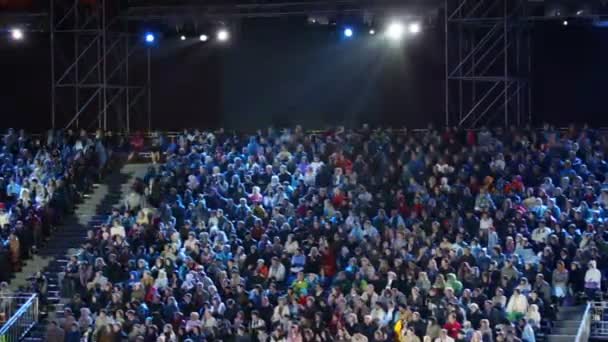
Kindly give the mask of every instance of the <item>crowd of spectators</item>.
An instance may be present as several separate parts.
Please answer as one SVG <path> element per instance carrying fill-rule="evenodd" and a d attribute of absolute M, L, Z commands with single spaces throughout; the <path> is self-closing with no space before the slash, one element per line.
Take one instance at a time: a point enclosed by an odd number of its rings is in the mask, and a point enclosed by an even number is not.
<path fill-rule="evenodd" d="M 414 131 L 364 128 L 357 130 L 338 129 L 320 133 L 305 133 L 302 128 L 260 131 L 252 135 L 188 130 L 174 137 L 157 136 L 153 149 L 165 155 L 163 163 L 151 167 L 145 178 L 135 182 L 123 205 L 109 213 L 107 223 L 90 230 L 81 254 L 70 259 L 64 284 L 73 296 L 63 319 L 52 323 L 48 336 L 56 336 L 62 329 L 66 340 L 169 342 L 178 341 L 398 341 L 402 342 L 497 341 L 535 341 L 535 337 L 555 316 L 560 307 L 601 296 L 607 265 L 606 221 L 608 217 L 608 134 L 585 126 L 559 131 L 547 125 L 539 129 L 517 128 L 471 131 L 456 129 Z"/>
<path fill-rule="evenodd" d="M 7 283 L 14 272 L 20 271 L 23 262 L 44 245 L 55 227 L 62 222 L 63 218 L 72 212 L 75 203 L 79 201 L 99 176 L 99 170 L 104 169 L 111 153 L 107 146 L 107 138 L 98 131 L 94 137 L 88 135 L 86 131 L 50 131 L 45 134 L 31 136 L 23 130 L 17 131 L 9 129 L 0 141 L 0 282 L 0 293 L 3 297 L 0 306 L 0 321 L 5 320 L 11 314 L 7 310 L 14 307 L 8 304 L 10 293 Z"/>
<path fill-rule="evenodd" d="M 44 240 L 50 236 L 52 227 L 57 225 L 63 218 L 73 210 L 74 205 L 97 179 L 100 169 L 104 168 L 109 156 L 105 141 L 106 137 L 99 131 L 94 137 L 89 136 L 86 131 L 50 131 L 46 134 L 31 137 L 24 130 L 16 131 L 10 128 L 0 142 L 0 255 L 0 280 L 7 281 L 11 273 L 20 269 L 22 260 L 44 244 Z"/>

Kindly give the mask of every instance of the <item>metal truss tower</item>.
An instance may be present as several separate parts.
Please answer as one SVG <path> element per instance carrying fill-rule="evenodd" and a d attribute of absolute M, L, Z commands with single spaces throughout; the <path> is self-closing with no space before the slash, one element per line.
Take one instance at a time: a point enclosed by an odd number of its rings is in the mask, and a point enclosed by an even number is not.
<path fill-rule="evenodd" d="M 90 129 L 94 127 L 106 130 L 130 131 L 133 122 L 137 121 L 139 127 L 150 127 L 150 50 L 143 45 L 137 35 L 129 32 L 128 22 L 120 19 L 120 1 L 106 0 L 50 0 L 50 31 L 52 84 L 51 95 L 51 122 L 53 128 L 77 128 Z M 138 53 L 148 57 L 142 59 L 148 66 L 147 85 L 145 80 L 140 83 L 131 76 L 130 66 Z M 144 122 L 147 114 L 147 126 L 140 122 Z M 147 97 L 147 113 L 144 104 Z"/>
<path fill-rule="evenodd" d="M 531 95 L 529 79 L 531 72 L 531 27 L 527 11 L 527 0 L 445 0 L 445 124 L 449 126 L 476 127 L 486 125 L 521 125 L 531 120 Z"/>

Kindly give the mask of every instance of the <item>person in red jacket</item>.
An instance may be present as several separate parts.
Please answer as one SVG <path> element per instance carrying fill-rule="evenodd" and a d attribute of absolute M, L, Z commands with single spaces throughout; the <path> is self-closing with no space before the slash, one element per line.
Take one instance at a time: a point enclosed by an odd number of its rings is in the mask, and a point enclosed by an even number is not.
<path fill-rule="evenodd" d="M 448 316 L 448 320 L 444 325 L 444 329 L 448 330 L 448 334 L 451 338 L 455 339 L 458 339 L 458 335 L 462 328 L 462 325 L 458 322 L 456 318 L 456 314 L 452 313 Z"/>
<path fill-rule="evenodd" d="M 128 157 L 128 160 L 130 160 L 138 154 L 143 150 L 145 141 L 144 142 L 144 137 L 143 133 L 138 131 L 130 138 L 131 153 Z"/>

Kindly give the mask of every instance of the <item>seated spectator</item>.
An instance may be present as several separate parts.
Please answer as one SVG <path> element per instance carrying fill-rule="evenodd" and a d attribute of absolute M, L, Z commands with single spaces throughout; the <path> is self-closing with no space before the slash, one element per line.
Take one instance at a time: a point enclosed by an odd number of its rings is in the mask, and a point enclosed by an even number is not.
<path fill-rule="evenodd" d="M 528 323 L 532 326 L 532 328 L 536 329 L 540 328 L 541 318 L 541 317 L 538 305 L 534 304 L 530 304 L 527 312 L 524 318 L 525 318 Z"/>
<path fill-rule="evenodd" d="M 509 320 L 513 322 L 518 320 L 526 314 L 528 310 L 528 302 L 526 297 L 520 293 L 519 289 L 514 289 L 512 296 L 510 297 L 507 305 L 506 310 Z"/>
<path fill-rule="evenodd" d="M 597 268 L 595 260 L 591 260 L 588 265 L 588 269 L 584 276 L 585 282 L 585 290 L 589 298 L 595 298 L 595 294 L 601 289 L 601 282 L 602 276 L 601 272 Z"/>
<path fill-rule="evenodd" d="M 64 342 L 65 340 L 65 331 L 60 327 L 58 325 L 57 321 L 52 320 L 50 323 L 45 336 L 46 341 L 53 342 Z"/>

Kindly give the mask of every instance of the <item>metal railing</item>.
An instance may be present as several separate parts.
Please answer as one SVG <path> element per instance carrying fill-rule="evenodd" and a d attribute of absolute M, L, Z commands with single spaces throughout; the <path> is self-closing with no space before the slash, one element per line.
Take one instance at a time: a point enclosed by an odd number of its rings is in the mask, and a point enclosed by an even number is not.
<path fill-rule="evenodd" d="M 0 297 L 0 302 L 5 303 L 6 301 L 7 309 L 11 307 L 16 309 L 14 313 L 7 317 L 8 319 L 0 329 L 0 342 L 17 342 L 23 339 L 32 328 L 37 324 L 39 317 L 39 302 L 37 294 L 30 294 L 32 295 L 16 296 L 12 296 Z"/>
<path fill-rule="evenodd" d="M 0 327 L 2 327 L 30 298 L 32 296 L 28 293 L 24 294 L 9 294 L 0 294 Z"/>
<path fill-rule="evenodd" d="M 591 322 L 590 333 L 590 337 L 604 338 L 608 337 L 608 302 L 603 301 L 599 302 L 590 302 L 591 307 L 590 318 Z"/>
<path fill-rule="evenodd" d="M 581 324 L 578 330 L 575 341 L 588 341 L 591 334 L 591 322 L 593 317 L 592 312 L 592 307 L 593 303 L 589 302 L 586 307 L 582 320 Z"/>

